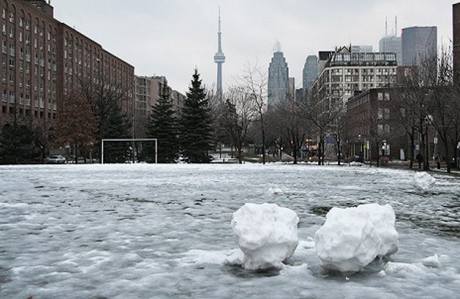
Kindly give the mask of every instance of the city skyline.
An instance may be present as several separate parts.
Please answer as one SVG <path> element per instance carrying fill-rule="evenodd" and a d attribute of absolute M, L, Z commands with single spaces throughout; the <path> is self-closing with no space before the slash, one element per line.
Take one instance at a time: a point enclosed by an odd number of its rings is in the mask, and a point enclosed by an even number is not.
<path fill-rule="evenodd" d="M 428 0 L 416 1 L 387 1 L 383 3 L 376 1 L 353 1 L 357 5 L 345 4 L 332 0 L 320 4 L 310 1 L 300 3 L 290 0 L 280 4 L 273 1 L 265 1 L 263 6 L 255 2 L 233 1 L 223 0 L 219 2 L 188 0 L 186 8 L 182 1 L 136 1 L 136 5 L 128 6 L 121 10 L 107 10 L 107 8 L 125 4 L 118 0 L 93 2 L 88 0 L 77 1 L 53 2 L 56 17 L 92 38 L 107 46 L 108 50 L 135 66 L 137 75 L 165 75 L 173 88 L 184 93 L 189 85 L 194 66 L 198 67 L 203 76 L 204 83 L 210 88 L 216 84 L 216 67 L 212 59 L 215 53 L 216 13 L 219 4 L 225 12 L 225 41 L 227 61 L 224 73 L 224 89 L 235 82 L 248 63 L 257 63 L 263 70 L 268 69 L 274 43 L 279 39 L 283 46 L 283 50 L 291 69 L 291 75 L 297 79 L 297 87 L 301 87 L 302 70 L 307 55 L 317 55 L 320 50 L 332 50 L 337 46 L 351 44 L 369 44 L 378 50 L 378 42 L 385 32 L 385 17 L 391 18 L 398 15 L 399 29 L 411 26 L 437 26 L 439 30 L 439 46 L 448 44 L 452 37 L 452 17 L 451 6 L 455 1 L 445 0 L 441 3 Z M 349 18 L 353 18 L 355 25 L 349 25 Z M 327 8 L 332 5 L 335 9 L 330 12 Z M 342 31 L 338 34 L 336 28 Z M 366 30 L 362 30 L 364 23 Z"/>

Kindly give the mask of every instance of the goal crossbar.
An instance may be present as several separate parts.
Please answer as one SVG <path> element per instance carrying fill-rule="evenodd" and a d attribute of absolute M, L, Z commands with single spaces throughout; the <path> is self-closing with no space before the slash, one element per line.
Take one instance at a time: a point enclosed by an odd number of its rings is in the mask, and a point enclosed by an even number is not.
<path fill-rule="evenodd" d="M 130 138 L 128 139 L 102 139 L 101 146 L 101 164 L 104 164 L 104 143 L 107 142 L 154 142 L 155 144 L 155 164 L 159 163 L 158 162 L 158 139 L 154 138 L 144 138 L 138 139 L 134 138 Z"/>

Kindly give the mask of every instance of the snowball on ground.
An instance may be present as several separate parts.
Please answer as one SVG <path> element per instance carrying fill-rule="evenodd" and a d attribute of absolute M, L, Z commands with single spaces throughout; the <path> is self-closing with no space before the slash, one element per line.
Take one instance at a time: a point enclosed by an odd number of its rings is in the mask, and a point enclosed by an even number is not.
<path fill-rule="evenodd" d="M 425 172 L 418 172 L 414 175 L 414 179 L 416 186 L 425 191 L 429 190 L 435 185 L 436 181 L 436 179 L 429 174 Z"/>
<path fill-rule="evenodd" d="M 390 205 L 381 206 L 377 204 L 368 204 L 352 208 L 342 209 L 338 208 L 334 208 L 327 214 L 325 223 L 317 232 L 315 236 L 316 251 L 324 268 L 344 272 L 357 272 L 361 270 L 372 262 L 378 257 L 382 257 L 390 255 L 397 252 L 399 243 L 398 238 L 398 234 L 395 228 L 395 213 L 393 209 Z"/>
<path fill-rule="evenodd" d="M 260 205 L 254 204 L 246 204 L 233 214 L 232 225 L 233 230 L 238 238 L 239 247 L 244 252 L 243 267 L 248 270 L 262 270 L 272 268 L 282 268 L 282 262 L 292 256 L 298 244 L 298 240 L 297 227 L 299 219 L 296 213 L 289 209 L 280 207 L 275 204 L 264 204 Z"/>

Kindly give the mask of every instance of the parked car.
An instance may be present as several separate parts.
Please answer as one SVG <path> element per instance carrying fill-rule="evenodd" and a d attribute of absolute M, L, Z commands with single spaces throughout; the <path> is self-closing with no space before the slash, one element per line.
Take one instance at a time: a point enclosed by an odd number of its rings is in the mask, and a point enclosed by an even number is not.
<path fill-rule="evenodd" d="M 46 158 L 46 163 L 49 164 L 65 164 L 66 162 L 66 158 L 61 155 L 51 155 Z"/>

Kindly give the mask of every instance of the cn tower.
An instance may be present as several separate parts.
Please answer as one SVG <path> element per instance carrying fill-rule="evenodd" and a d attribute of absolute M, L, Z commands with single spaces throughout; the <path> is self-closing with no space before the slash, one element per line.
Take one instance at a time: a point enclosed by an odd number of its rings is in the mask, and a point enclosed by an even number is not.
<path fill-rule="evenodd" d="M 223 95 L 222 80 L 222 66 L 225 62 L 225 56 L 222 50 L 222 37 L 221 26 L 221 22 L 220 7 L 219 9 L 218 30 L 218 51 L 214 57 L 214 60 L 217 65 L 217 95 L 221 100 Z"/>

